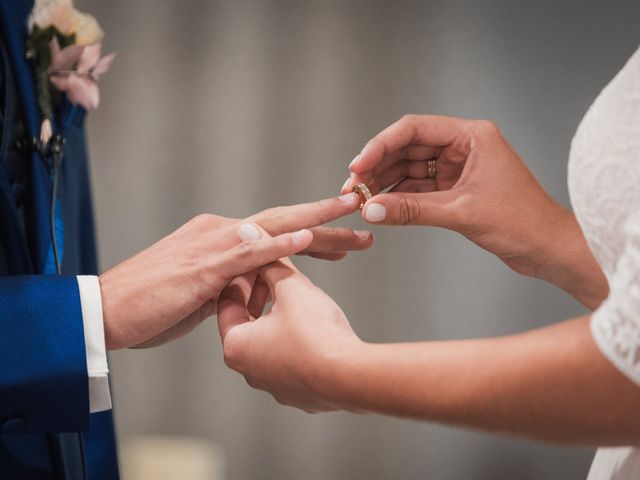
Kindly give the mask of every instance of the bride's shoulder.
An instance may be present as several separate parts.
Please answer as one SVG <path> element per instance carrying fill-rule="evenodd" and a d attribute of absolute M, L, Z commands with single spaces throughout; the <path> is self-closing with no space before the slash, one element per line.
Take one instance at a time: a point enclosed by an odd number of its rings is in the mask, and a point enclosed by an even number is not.
<path fill-rule="evenodd" d="M 638 47 L 612 79 L 602 90 L 591 105 L 583 119 L 574 138 L 574 142 L 581 137 L 580 132 L 588 129 L 590 137 L 593 133 L 594 128 L 602 133 L 606 132 L 613 133 L 617 132 L 621 129 L 625 131 L 629 129 L 640 129 L 640 47 Z"/>

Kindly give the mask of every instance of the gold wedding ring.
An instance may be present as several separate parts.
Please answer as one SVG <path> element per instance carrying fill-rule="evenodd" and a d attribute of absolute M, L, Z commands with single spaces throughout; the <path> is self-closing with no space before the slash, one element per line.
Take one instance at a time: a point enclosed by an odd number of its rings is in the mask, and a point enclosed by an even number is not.
<path fill-rule="evenodd" d="M 429 159 L 431 160 L 427 160 L 427 173 L 426 178 L 431 179 L 435 179 L 436 177 L 437 172 L 436 165 L 436 160 L 434 159 Z"/>
<path fill-rule="evenodd" d="M 368 200 L 372 198 L 372 194 L 366 184 L 362 183 L 357 183 L 353 188 L 353 192 L 358 194 L 360 198 L 360 204 L 359 209 L 362 210 L 363 206 Z"/>

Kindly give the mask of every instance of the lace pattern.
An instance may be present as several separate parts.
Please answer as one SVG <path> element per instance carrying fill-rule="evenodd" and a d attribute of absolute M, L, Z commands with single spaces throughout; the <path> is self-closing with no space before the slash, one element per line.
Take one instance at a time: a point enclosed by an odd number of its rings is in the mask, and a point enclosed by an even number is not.
<path fill-rule="evenodd" d="M 572 141 L 569 165 L 569 189 L 574 210 L 590 247 L 608 279 L 610 287 L 610 296 L 593 314 L 591 320 L 592 335 L 601 350 L 619 370 L 640 385 L 640 49 L 638 49 L 619 73 L 602 92 L 587 112 Z"/>
<path fill-rule="evenodd" d="M 591 323 L 592 334 L 598 345 L 605 355 L 624 373 L 636 382 L 640 383 L 640 216 L 633 215 L 627 222 L 627 227 L 623 229 L 627 237 L 627 243 L 623 253 L 616 264 L 615 273 L 611 276 L 609 297 L 592 316 Z"/>

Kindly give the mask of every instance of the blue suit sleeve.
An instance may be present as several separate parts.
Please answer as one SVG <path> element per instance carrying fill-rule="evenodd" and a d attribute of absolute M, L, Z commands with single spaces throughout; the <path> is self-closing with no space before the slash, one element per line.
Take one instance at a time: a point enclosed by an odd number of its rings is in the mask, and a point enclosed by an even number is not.
<path fill-rule="evenodd" d="M 0 278 L 0 423 L 3 433 L 11 433 L 11 426 L 19 425 L 15 433 L 73 432 L 86 431 L 89 425 L 89 401 L 86 356 L 80 298 L 76 276 L 9 276 Z"/>

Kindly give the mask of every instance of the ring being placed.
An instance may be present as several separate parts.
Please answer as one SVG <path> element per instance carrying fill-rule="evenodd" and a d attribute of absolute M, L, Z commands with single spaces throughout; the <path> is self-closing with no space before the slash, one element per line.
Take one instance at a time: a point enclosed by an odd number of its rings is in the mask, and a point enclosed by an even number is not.
<path fill-rule="evenodd" d="M 431 179 L 435 179 L 436 177 L 437 172 L 436 165 L 436 160 L 434 159 L 429 159 L 431 160 L 427 160 L 427 173 L 426 178 Z"/>
<path fill-rule="evenodd" d="M 370 191 L 366 184 L 362 183 L 357 183 L 353 188 L 353 192 L 358 194 L 360 198 L 360 204 L 359 208 L 362 209 L 364 205 L 372 196 Z"/>

